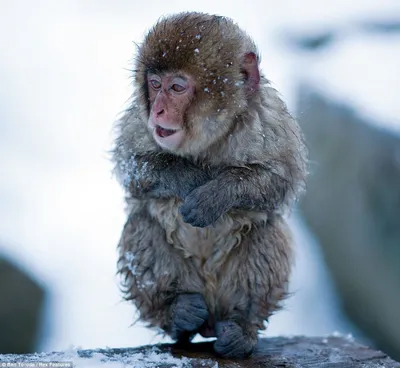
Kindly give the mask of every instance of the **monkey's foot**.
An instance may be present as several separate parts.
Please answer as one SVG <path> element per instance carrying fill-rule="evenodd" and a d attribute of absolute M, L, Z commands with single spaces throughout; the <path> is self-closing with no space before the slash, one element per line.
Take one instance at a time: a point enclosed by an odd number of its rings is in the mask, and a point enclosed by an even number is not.
<path fill-rule="evenodd" d="M 257 340 L 246 336 L 244 333 L 242 328 L 236 323 L 232 321 L 221 321 L 216 324 L 216 331 L 217 339 L 214 345 L 214 349 L 216 353 L 220 355 L 224 358 L 245 358 L 251 354 L 257 342 Z"/>
<path fill-rule="evenodd" d="M 195 293 L 189 293 L 187 294 L 181 294 L 177 296 L 175 304 L 173 308 L 173 315 L 171 333 L 172 338 L 182 343 L 189 342 L 200 327 L 209 317 L 207 306 L 201 294 Z"/>

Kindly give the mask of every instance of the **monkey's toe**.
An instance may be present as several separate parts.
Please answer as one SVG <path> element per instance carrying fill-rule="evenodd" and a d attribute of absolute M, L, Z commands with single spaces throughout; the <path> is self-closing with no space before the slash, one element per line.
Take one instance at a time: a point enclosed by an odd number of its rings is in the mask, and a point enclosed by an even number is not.
<path fill-rule="evenodd" d="M 217 339 L 214 345 L 214 349 L 217 354 L 224 358 L 235 358 L 242 359 L 250 355 L 254 349 L 256 342 L 249 338 L 245 336 L 242 329 L 239 325 L 232 321 L 223 321 L 216 324 L 216 331 Z"/>
<path fill-rule="evenodd" d="M 181 340 L 183 336 L 188 336 L 187 332 L 196 332 L 200 327 L 209 317 L 207 306 L 201 294 L 195 293 L 190 294 L 181 294 L 177 297 L 173 312 L 172 331 L 172 336 L 174 339 Z"/>

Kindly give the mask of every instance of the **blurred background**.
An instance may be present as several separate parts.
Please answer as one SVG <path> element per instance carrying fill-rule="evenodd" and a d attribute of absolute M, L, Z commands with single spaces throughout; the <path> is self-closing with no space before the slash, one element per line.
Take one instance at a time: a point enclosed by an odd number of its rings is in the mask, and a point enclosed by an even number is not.
<path fill-rule="evenodd" d="M 280 92 L 304 130 L 310 151 L 310 174 L 307 193 L 290 218 L 295 236 L 297 260 L 291 283 L 292 296 L 284 310 L 272 318 L 266 335 L 325 335 L 333 333 L 350 334 L 360 342 L 379 348 L 400 360 L 400 3 L 396 0 L 331 0 L 233 1 L 82 0 L 0 0 L 0 353 L 42 351 L 81 347 L 85 348 L 134 346 L 161 341 L 160 337 L 140 324 L 131 325 L 135 318 L 134 308 L 121 300 L 116 277 L 116 246 L 125 220 L 123 194 L 111 172 L 108 152 L 111 147 L 113 123 L 131 94 L 130 61 L 135 50 L 133 41 L 140 42 L 144 34 L 161 15 L 187 10 L 203 11 L 232 17 L 253 36 L 261 51 L 263 72 Z"/>

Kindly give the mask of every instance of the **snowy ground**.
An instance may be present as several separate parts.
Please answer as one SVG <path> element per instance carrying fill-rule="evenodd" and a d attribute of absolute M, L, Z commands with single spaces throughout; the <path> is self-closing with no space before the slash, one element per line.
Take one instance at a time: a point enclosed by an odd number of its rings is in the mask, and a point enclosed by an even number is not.
<path fill-rule="evenodd" d="M 179 352 L 171 352 L 171 349 L 165 346 L 155 346 L 143 348 L 82 350 L 70 349 L 63 352 L 39 353 L 27 355 L 0 355 L 0 365 L 6 367 L 33 368 L 38 367 L 57 368 L 88 367 L 119 368 L 129 367 L 142 368 L 179 368 L 202 367 L 217 368 L 221 366 L 238 367 L 243 365 L 238 362 L 224 361 L 215 357 L 211 352 L 211 346 L 209 344 L 192 353 L 188 356 L 181 357 Z M 294 366 L 303 367 L 314 361 L 316 356 L 320 358 L 322 366 L 330 365 L 335 366 L 348 366 L 355 356 L 364 368 L 381 366 L 392 367 L 394 362 L 388 358 L 384 358 L 381 353 L 357 344 L 351 336 L 344 336 L 337 334 L 328 336 L 320 337 L 280 337 L 261 342 L 258 348 L 250 359 L 245 361 L 244 365 L 249 366 L 253 363 L 258 366 Z"/>
<path fill-rule="evenodd" d="M 110 357 L 100 352 L 93 353 L 90 357 L 81 357 L 78 353 L 76 349 L 71 349 L 65 352 L 61 355 L 57 353 L 37 354 L 29 357 L 29 360 L 25 360 L 18 365 L 18 361 L 15 356 L 0 357 L 0 363 L 5 364 L 10 367 L 33 367 L 31 368 L 42 367 L 39 363 L 48 362 L 55 362 L 49 364 L 48 368 L 88 368 L 92 367 L 113 368 L 125 368 L 129 367 L 142 368 L 154 368 L 164 366 L 178 368 L 188 368 L 192 366 L 189 359 L 185 357 L 177 358 L 168 353 L 162 352 L 156 347 L 152 347 L 152 350 L 142 353 L 132 353 L 119 355 L 114 357 Z M 200 364 L 204 363 L 204 366 L 210 366 L 212 362 L 206 359 L 202 359 Z M 218 368 L 218 363 L 215 363 L 214 368 Z"/>
<path fill-rule="evenodd" d="M 161 14 L 185 10 L 199 10 L 231 16 L 253 35 L 263 54 L 263 70 L 289 103 L 293 103 L 293 87 L 291 70 L 294 56 L 279 51 L 274 41 L 275 31 L 286 25 L 323 19 L 329 23 L 365 14 L 376 15 L 377 11 L 396 6 L 394 1 L 346 1 L 326 2 L 314 1 L 296 2 L 248 1 L 245 8 L 226 1 L 203 1 L 198 3 L 150 1 L 141 4 L 126 0 L 112 1 L 45 0 L 33 2 L 20 0 L 1 5 L 0 16 L 0 252 L 14 259 L 39 279 L 51 292 L 39 350 L 63 349 L 71 345 L 89 348 L 112 346 L 133 346 L 160 341 L 153 332 L 139 326 L 129 328 L 134 312 L 131 306 L 121 302 L 115 278 L 116 246 L 124 221 L 122 193 L 111 173 L 107 151 L 111 146 L 111 126 L 130 94 L 129 63 L 134 48 L 131 41 L 140 41 L 143 34 Z M 294 218 L 298 257 L 292 288 L 297 291 L 286 310 L 272 319 L 268 334 L 326 334 L 335 329 L 342 330 L 336 304 L 317 246 L 298 219 Z M 349 86 L 342 90 L 350 96 L 359 95 Z M 393 105 L 381 107 L 385 111 L 391 111 Z M 333 71 L 340 74 L 340 66 Z"/>

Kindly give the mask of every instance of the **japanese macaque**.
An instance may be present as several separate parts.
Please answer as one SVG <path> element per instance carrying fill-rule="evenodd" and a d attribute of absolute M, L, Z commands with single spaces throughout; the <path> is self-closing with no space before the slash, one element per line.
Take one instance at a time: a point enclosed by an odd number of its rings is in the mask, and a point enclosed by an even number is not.
<path fill-rule="evenodd" d="M 251 38 L 228 18 L 200 13 L 182 13 L 161 19 L 148 33 L 138 49 L 134 69 L 134 92 L 130 106 L 116 125 L 117 136 L 113 153 L 116 175 L 126 190 L 129 215 L 120 240 L 118 269 L 125 298 L 133 301 L 138 310 L 140 319 L 161 330 L 180 343 L 189 342 L 198 333 L 206 337 L 217 337 L 212 347 L 219 356 L 230 358 L 242 358 L 250 355 L 257 343 L 259 330 L 266 328 L 264 322 L 281 307 L 286 295 L 292 260 L 291 235 L 283 216 L 304 188 L 306 172 L 306 151 L 301 132 L 276 91 L 260 71 L 258 50 Z"/>

